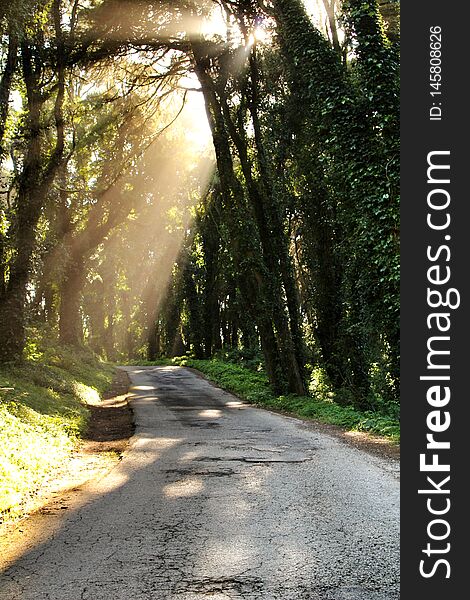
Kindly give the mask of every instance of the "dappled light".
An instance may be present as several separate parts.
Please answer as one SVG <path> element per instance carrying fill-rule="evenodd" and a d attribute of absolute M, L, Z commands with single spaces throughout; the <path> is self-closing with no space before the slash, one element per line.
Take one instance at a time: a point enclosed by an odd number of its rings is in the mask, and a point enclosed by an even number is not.
<path fill-rule="evenodd" d="M 197 416 L 208 418 L 217 418 L 221 416 L 222 416 L 222 414 L 220 410 L 216 409 L 205 409 L 207 410 L 200 411 Z"/>
<path fill-rule="evenodd" d="M 148 418 L 138 431 L 131 449 L 123 455 L 121 462 L 104 477 L 67 496 L 11 534 L 0 561 L 8 591 L 20 581 L 14 575 L 19 569 L 32 592 L 51 589 L 49 578 L 51 559 L 54 564 L 54 580 L 61 582 L 60 592 L 65 599 L 79 591 L 106 589 L 115 592 L 150 594 L 156 580 L 159 592 L 169 584 L 207 595 L 223 589 L 227 595 L 240 588 L 249 597 L 260 593 L 274 597 L 280 589 L 292 595 L 319 588 L 349 589 L 357 584 L 357 578 L 374 579 L 374 589 L 390 596 L 396 585 L 396 570 L 398 521 L 396 517 L 398 489 L 392 477 L 355 451 L 327 436 L 319 436 L 278 415 L 249 408 L 242 412 L 227 410 L 228 396 L 197 376 L 176 367 L 126 367 L 132 379 L 138 420 L 146 414 Z M 226 416 L 226 430 L 204 434 L 185 418 L 175 419 L 176 409 L 202 405 L 206 411 L 219 411 Z M 147 402 L 149 387 L 154 387 L 153 397 L 171 381 L 176 384 L 163 403 Z M 361 548 L 345 545 L 346 538 L 361 535 Z M 288 463 L 292 452 L 302 453 L 306 460 L 301 463 Z M 274 450 L 281 455 L 278 463 L 265 463 Z M 339 479 L 332 495 L 331 475 Z M 339 556 L 346 570 L 338 574 Z M 381 553 L 381 546 L 388 548 L 385 559 Z M 352 481 L 348 476 L 349 469 L 356 473 Z M 240 434 L 250 428 L 249 438 Z M 164 436 L 160 424 L 166 423 Z M 389 511 L 383 508 L 390 501 Z"/>
<path fill-rule="evenodd" d="M 0 5 L 0 518 L 13 522 L 26 514 L 34 496 L 40 509 L 23 541 L 17 528 L 9 557 L 7 598 L 71 600 L 91 598 L 307 598 L 330 590 L 335 597 L 392 597 L 396 591 L 397 491 L 394 467 L 377 467 L 390 446 L 399 440 L 399 31 L 388 2 L 323 0 L 176 0 L 21 0 Z M 53 477 L 67 482 L 49 502 L 46 492 Z M 378 461 L 370 462 L 349 446 L 373 448 Z M 337 557 L 345 550 L 345 576 L 339 576 Z M 92 480 L 73 475 L 73 460 Z M 335 437 L 323 434 L 329 425 L 343 432 Z M 368 438 L 380 434 L 387 444 Z"/>
<path fill-rule="evenodd" d="M 232 407 L 237 408 L 242 407 L 244 406 L 243 402 L 237 401 L 229 401 L 227 404 L 228 407 Z"/>
<path fill-rule="evenodd" d="M 163 492 L 166 497 L 171 498 L 176 498 L 187 497 L 196 495 L 200 493 L 204 487 L 204 484 L 202 480 L 197 478 L 187 478 L 177 482 L 167 485 L 163 488 Z"/>
<path fill-rule="evenodd" d="M 152 386 L 134 386 L 130 389 L 135 390 L 142 391 L 151 390 L 153 389 Z"/>

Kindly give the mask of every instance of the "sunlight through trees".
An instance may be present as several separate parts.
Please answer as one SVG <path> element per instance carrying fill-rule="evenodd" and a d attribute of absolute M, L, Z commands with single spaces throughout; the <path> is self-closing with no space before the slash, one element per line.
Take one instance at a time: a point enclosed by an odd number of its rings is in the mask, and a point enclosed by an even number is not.
<path fill-rule="evenodd" d="M 396 416 L 398 412 L 399 360 L 399 111 L 397 3 L 368 0 L 198 0 L 194 2 L 139 0 L 21 0 L 0 7 L 0 339 L 0 361 L 6 362 L 23 357 L 29 340 L 43 337 L 71 347 L 88 346 L 110 361 L 190 355 L 199 360 L 218 356 L 265 372 L 276 394 L 322 394 L 327 400 Z"/>

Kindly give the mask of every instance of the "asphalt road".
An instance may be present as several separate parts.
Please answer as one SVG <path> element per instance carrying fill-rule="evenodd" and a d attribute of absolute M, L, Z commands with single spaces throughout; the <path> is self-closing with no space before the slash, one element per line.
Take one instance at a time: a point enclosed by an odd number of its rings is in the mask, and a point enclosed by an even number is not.
<path fill-rule="evenodd" d="M 399 598 L 399 493 L 397 462 L 365 453 L 301 421 L 248 406 L 188 370 L 177 367 L 128 367 L 134 396 L 132 402 L 137 426 L 133 444 L 118 466 L 63 507 L 46 514 L 17 557 L 0 578 L 0 600 L 201 600 L 395 600 Z"/>

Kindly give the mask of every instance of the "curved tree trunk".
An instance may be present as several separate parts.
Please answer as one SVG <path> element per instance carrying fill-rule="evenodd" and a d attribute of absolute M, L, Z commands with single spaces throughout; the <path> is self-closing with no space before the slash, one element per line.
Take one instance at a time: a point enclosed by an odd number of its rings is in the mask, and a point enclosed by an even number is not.
<path fill-rule="evenodd" d="M 65 57 L 62 52 L 57 62 L 57 89 L 54 108 L 56 132 L 56 142 L 54 150 L 47 161 L 43 153 L 41 141 L 41 111 L 46 99 L 39 88 L 43 67 L 33 52 L 34 44 L 24 40 L 21 46 L 22 69 L 26 90 L 28 109 L 27 123 L 28 127 L 28 145 L 16 201 L 17 205 L 16 225 L 14 238 L 16 253 L 10 265 L 10 272 L 7 286 L 0 301 L 0 336 L 5 342 L 0 347 L 0 362 L 22 357 L 25 341 L 27 286 L 29 279 L 33 252 L 36 246 L 36 227 L 49 190 L 63 160 L 64 146 L 64 132 L 63 107 L 65 88 Z M 58 0 L 54 4 L 56 31 L 60 46 L 61 33 L 58 12 Z"/>

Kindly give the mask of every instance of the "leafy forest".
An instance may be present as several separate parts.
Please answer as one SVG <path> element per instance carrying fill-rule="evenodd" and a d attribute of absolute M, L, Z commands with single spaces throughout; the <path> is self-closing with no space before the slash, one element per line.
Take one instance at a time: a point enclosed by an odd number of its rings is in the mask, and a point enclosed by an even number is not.
<path fill-rule="evenodd" d="M 114 363 L 167 360 L 175 357 L 235 364 L 267 379 L 272 394 L 292 398 L 321 397 L 339 405 L 398 419 L 399 361 L 399 48 L 398 3 L 389 0 L 0 0 L 0 362 L 5 366 L 38 358 L 47 346 L 82 352 L 86 347 L 103 360 Z"/>

